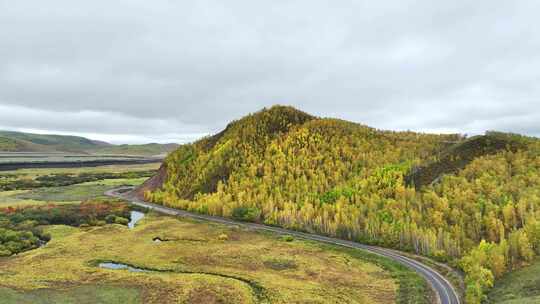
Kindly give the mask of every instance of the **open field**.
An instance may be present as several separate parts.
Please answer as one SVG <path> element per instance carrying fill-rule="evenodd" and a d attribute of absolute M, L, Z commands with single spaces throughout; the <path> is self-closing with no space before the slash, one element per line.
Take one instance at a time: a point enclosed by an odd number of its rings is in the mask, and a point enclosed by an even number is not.
<path fill-rule="evenodd" d="M 533 264 L 524 268 L 511 273 L 502 278 L 495 286 L 489 295 L 489 303 L 506 304 L 533 304 L 540 303 L 540 260 L 536 260 Z"/>
<path fill-rule="evenodd" d="M 64 226 L 50 226 L 45 230 L 52 234 L 52 240 L 44 247 L 21 254 L 15 257 L 0 259 L 0 275 L 2 279 L 0 294 L 6 303 L 35 303 L 31 300 L 51 289 L 50 301 L 44 299 L 42 303 L 70 303 L 70 299 L 91 295 L 103 297 L 105 303 L 253 303 L 395 303 L 399 296 L 412 298 L 414 303 L 421 302 L 423 290 L 421 280 L 407 270 L 374 256 L 298 240 L 289 241 L 276 236 L 251 232 L 243 229 L 190 221 L 149 214 L 134 230 L 128 230 L 125 226 L 115 225 L 83 229 Z M 126 270 L 108 270 L 97 267 L 98 263 L 107 261 L 126 264 L 147 270 L 147 272 L 130 272 Z M 420 283 L 416 290 L 399 289 L 399 278 L 411 288 L 413 282 Z M 160 238 L 163 242 L 155 243 L 154 238 Z"/>
<path fill-rule="evenodd" d="M 76 303 L 81 304 L 110 303 L 140 303 L 140 292 L 134 288 L 113 286 L 95 285 L 86 285 L 67 290 L 58 290 L 44 289 L 31 291 L 22 293 L 22 292 L 6 288 L 0 288 L 0 294 L 2 297 L 1 303 L 34 304 L 45 304 L 49 303 L 68 304 Z"/>
<path fill-rule="evenodd" d="M 71 202 L 79 202 L 83 200 L 105 198 L 103 192 L 109 189 L 120 186 L 129 185 L 138 185 L 144 182 L 145 178 L 135 178 L 133 179 L 109 179 L 100 181 L 83 183 L 74 185 L 58 187 L 44 188 L 40 188 L 31 190 L 15 191 L 7 197 L 13 202 L 19 201 L 20 202 L 37 201 L 46 202 L 58 202 L 62 203 Z M 4 203 L 0 201 L 0 205 L 1 207 Z"/>
<path fill-rule="evenodd" d="M 111 188 L 123 185 L 137 185 L 143 182 L 146 178 L 142 177 L 128 178 L 121 177 L 138 176 L 146 172 L 151 172 L 157 169 L 160 164 L 146 164 L 144 165 L 118 165 L 98 167 L 68 168 L 25 169 L 3 172 L 0 175 L 0 187 L 8 185 L 22 186 L 35 184 L 31 182 L 46 177 L 51 177 L 46 180 L 53 184 L 56 182 L 63 183 L 70 182 L 68 178 L 75 178 L 83 176 L 93 179 L 100 176 L 119 177 L 80 183 L 65 186 L 45 187 L 30 189 L 23 187 L 23 190 L 4 191 L 0 192 L 0 207 L 4 206 L 14 206 L 44 204 L 51 202 L 58 203 L 77 203 L 83 200 L 101 198 L 103 198 L 103 192 Z"/>

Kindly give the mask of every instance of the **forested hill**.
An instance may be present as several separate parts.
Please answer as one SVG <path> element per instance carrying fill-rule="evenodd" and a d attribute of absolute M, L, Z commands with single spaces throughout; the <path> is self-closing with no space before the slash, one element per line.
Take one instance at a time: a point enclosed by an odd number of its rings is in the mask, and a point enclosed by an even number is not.
<path fill-rule="evenodd" d="M 440 153 L 451 144 L 463 140 L 459 135 L 438 135 L 403 132 L 382 131 L 358 124 L 336 119 L 321 119 L 290 107 L 282 106 L 274 106 L 231 123 L 220 133 L 200 140 L 192 144 L 183 145 L 168 157 L 165 164 L 171 177 L 165 185 L 181 199 L 193 200 L 196 195 L 216 193 L 219 185 L 229 188 L 237 184 L 243 184 L 242 189 L 250 192 L 256 190 L 251 187 L 262 182 L 270 182 L 286 195 L 296 191 L 297 178 L 318 179 L 310 190 L 311 194 L 327 192 L 347 181 L 357 178 L 367 178 L 374 169 L 388 164 L 405 169 L 435 160 Z"/>
<path fill-rule="evenodd" d="M 540 142 L 535 138 L 492 132 L 485 135 L 466 139 L 458 135 L 443 135 L 385 131 L 341 120 L 315 117 L 289 107 L 277 106 L 253 114 L 232 123 L 222 133 L 181 147 L 167 157 L 158 176 L 151 179 L 140 190 L 152 201 L 183 209 L 318 233 L 415 252 L 460 266 L 467 274 L 467 303 L 478 303 L 496 278 L 508 271 L 527 263 L 540 253 L 540 170 Z"/>
<path fill-rule="evenodd" d="M 178 144 L 155 144 L 157 143 L 138 145 L 114 145 L 106 142 L 93 140 L 84 137 L 63 135 L 45 134 L 37 134 L 9 131 L 0 131 L 0 152 L 42 152 L 47 153 L 54 152 L 73 153 L 96 154 L 144 155 L 149 156 L 165 154 L 178 148 Z"/>

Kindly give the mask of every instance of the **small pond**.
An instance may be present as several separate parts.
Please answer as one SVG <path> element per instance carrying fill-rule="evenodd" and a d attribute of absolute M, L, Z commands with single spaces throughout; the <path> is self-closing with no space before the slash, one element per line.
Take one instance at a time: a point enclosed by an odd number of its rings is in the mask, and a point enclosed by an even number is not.
<path fill-rule="evenodd" d="M 130 222 L 128 223 L 128 227 L 129 229 L 133 229 L 134 228 L 136 223 L 142 219 L 144 218 L 145 214 L 141 212 L 137 211 L 131 211 L 130 218 Z"/>
<path fill-rule="evenodd" d="M 146 270 L 138 268 L 123 264 L 119 263 L 107 262 L 103 263 L 100 263 L 99 266 L 101 268 L 109 269 L 114 270 L 127 270 L 131 272 L 146 272 Z"/>

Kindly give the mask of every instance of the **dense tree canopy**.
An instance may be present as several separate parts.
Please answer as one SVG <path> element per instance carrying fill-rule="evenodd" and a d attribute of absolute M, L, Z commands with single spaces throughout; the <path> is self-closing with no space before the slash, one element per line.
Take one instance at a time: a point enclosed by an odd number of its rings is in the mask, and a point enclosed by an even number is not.
<path fill-rule="evenodd" d="M 222 133 L 182 147 L 168 157 L 165 163 L 167 174 L 163 187 L 145 194 L 152 201 L 183 209 L 286 227 L 406 250 L 458 265 L 467 273 L 467 296 L 469 303 L 479 303 L 494 280 L 506 272 L 531 260 L 540 250 L 540 146 L 536 139 L 492 132 L 469 140 L 457 135 L 439 135 L 383 131 L 336 119 L 319 119 L 288 107 L 273 107 L 232 123 Z M 431 183 L 414 184 L 414 176 L 419 176 Z"/>

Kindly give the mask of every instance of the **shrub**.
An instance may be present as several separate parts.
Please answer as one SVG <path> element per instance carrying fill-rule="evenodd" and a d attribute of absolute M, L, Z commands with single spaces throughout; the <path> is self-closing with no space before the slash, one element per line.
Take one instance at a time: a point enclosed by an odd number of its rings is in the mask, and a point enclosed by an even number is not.
<path fill-rule="evenodd" d="M 218 237 L 219 240 L 222 241 L 227 241 L 228 239 L 228 235 L 226 234 L 220 234 Z"/>
<path fill-rule="evenodd" d="M 255 222 L 260 218 L 261 210 L 255 207 L 237 207 L 233 209 L 232 213 L 232 217 L 237 220 L 251 222 Z"/>
<path fill-rule="evenodd" d="M 14 208 L 10 207 L 6 208 L 0 208 L 0 256 L 12 255 L 39 247 L 40 244 L 50 241 L 51 236 L 43 232 L 41 225 L 51 224 L 54 225 L 60 224 L 83 228 L 105 225 L 107 220 L 113 223 L 117 223 L 125 225 L 130 221 L 124 217 L 129 216 L 129 209 L 127 204 L 113 201 L 101 202 L 103 201 L 89 201 L 76 205 L 61 205 L 33 206 Z"/>
<path fill-rule="evenodd" d="M 281 237 L 282 240 L 286 242 L 290 242 L 294 241 L 294 237 L 290 235 L 285 235 Z"/>
<path fill-rule="evenodd" d="M 25 244 L 21 242 L 12 241 L 8 241 L 10 242 L 5 243 L 5 248 L 6 246 L 7 250 L 13 253 L 16 253 L 21 252 L 25 250 Z"/>
<path fill-rule="evenodd" d="M 0 257 L 5 257 L 13 255 L 11 254 L 13 253 L 6 248 L 0 245 Z"/>
<path fill-rule="evenodd" d="M 115 222 L 115 218 L 117 217 L 113 214 L 109 214 L 111 215 L 107 215 L 105 218 L 106 223 L 107 223 L 111 224 Z"/>
<path fill-rule="evenodd" d="M 122 225 L 128 225 L 129 221 L 128 219 L 121 217 L 117 217 L 119 216 L 115 217 L 114 222 L 114 223 Z"/>

